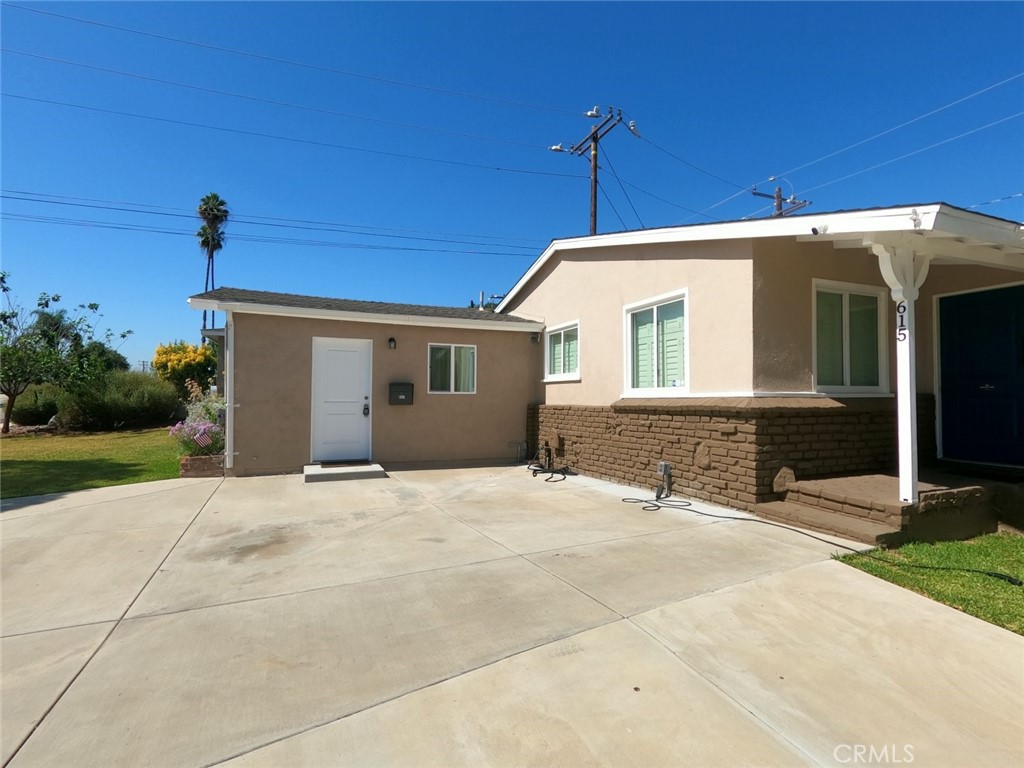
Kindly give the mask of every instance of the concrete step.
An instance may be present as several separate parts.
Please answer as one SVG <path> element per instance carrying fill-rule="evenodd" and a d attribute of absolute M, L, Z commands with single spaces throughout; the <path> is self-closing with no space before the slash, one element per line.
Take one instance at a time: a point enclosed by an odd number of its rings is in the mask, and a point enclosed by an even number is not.
<path fill-rule="evenodd" d="M 886 524 L 837 512 L 788 501 L 774 501 L 755 505 L 753 512 L 758 516 L 774 521 L 835 535 L 843 538 L 875 545 L 879 545 L 896 543 L 900 536 L 900 531 Z"/>
<path fill-rule="evenodd" d="M 339 464 L 323 463 L 304 466 L 304 482 L 308 483 L 312 482 L 335 481 L 362 479 L 387 478 L 387 474 L 380 465 L 368 463 L 351 464 L 337 463 Z"/>

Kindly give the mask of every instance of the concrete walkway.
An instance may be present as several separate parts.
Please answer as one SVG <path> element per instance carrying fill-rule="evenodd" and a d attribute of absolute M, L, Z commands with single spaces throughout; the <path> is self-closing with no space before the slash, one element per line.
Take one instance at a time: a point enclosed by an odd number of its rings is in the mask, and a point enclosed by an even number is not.
<path fill-rule="evenodd" d="M 646 511 L 619 499 L 644 493 L 580 477 L 549 483 L 519 467 L 395 472 L 385 479 L 303 485 L 301 477 L 164 481 L 6 503 L 2 515 L 2 760 L 15 768 L 34 766 L 646 766 L 831 765 L 912 763 L 918 766 L 1018 766 L 1024 764 L 1024 639 L 830 560 L 833 546 L 778 528 L 672 510 Z M 697 510 L 746 516 L 697 503 Z"/>

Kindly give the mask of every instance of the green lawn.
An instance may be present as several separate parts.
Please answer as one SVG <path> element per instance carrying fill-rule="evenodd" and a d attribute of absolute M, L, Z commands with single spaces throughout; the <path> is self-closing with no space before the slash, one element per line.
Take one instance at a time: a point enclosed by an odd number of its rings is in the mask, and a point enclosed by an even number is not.
<path fill-rule="evenodd" d="M 169 436 L 166 427 L 146 430 L 60 435 L 39 434 L 4 438 L 0 441 L 0 498 L 10 498 L 150 481 L 178 477 L 179 473 L 178 443 Z"/>
<path fill-rule="evenodd" d="M 839 558 L 850 565 L 1019 634 L 1024 634 L 1024 588 L 982 574 L 890 566 L 859 555 L 847 555 Z M 871 554 L 892 561 L 950 568 L 964 568 L 1000 572 L 1024 580 L 1024 537 L 1002 533 L 986 535 L 967 541 L 926 544 L 917 543 L 886 551 L 875 550 Z"/>

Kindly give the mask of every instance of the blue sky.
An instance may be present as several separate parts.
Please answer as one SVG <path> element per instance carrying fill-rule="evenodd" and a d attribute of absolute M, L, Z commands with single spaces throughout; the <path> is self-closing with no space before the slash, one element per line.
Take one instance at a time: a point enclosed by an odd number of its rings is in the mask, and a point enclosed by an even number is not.
<path fill-rule="evenodd" d="M 599 232 L 764 215 L 764 203 L 744 188 L 773 189 L 769 176 L 816 211 L 941 200 L 1004 218 L 1024 221 L 1024 3 L 290 3 L 196 2 L 0 3 L 2 264 L 20 301 L 29 306 L 40 291 L 63 294 L 66 305 L 99 301 L 105 327 L 136 332 L 120 350 L 134 363 L 151 358 L 156 344 L 181 338 L 197 342 L 201 317 L 185 301 L 203 287 L 204 264 L 192 215 L 200 197 L 214 190 L 227 200 L 234 217 L 216 264 L 217 285 L 372 300 L 465 306 L 480 293 L 504 294 L 551 239 L 588 233 L 588 161 L 546 148 L 583 139 L 592 122 L 582 114 L 595 105 L 620 107 L 639 126 L 640 139 L 619 125 L 602 143 Z"/>

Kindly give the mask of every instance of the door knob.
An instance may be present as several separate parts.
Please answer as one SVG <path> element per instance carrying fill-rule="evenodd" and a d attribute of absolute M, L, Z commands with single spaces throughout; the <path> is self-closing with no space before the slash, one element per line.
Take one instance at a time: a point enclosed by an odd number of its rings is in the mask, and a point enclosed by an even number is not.
<path fill-rule="evenodd" d="M 363 409 L 363 413 L 364 417 L 368 417 L 370 412 L 370 408 L 368 404 L 364 404 Z"/>

